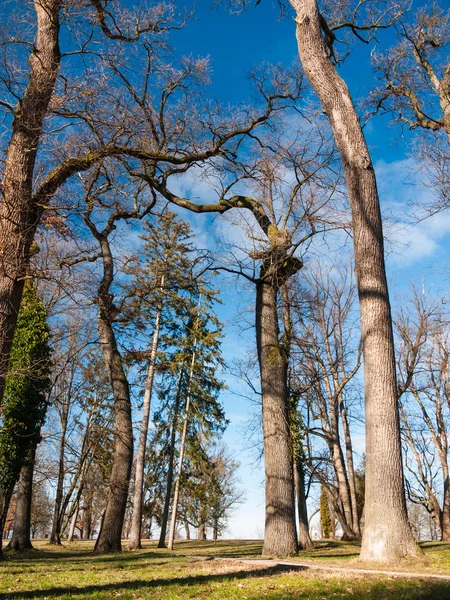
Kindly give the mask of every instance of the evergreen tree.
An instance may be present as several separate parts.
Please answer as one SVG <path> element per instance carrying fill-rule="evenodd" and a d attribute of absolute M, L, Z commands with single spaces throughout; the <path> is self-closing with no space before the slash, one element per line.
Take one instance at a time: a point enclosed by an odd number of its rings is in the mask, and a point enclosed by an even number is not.
<path fill-rule="evenodd" d="M 13 341 L 8 375 L 6 380 L 4 401 L 0 424 L 0 549 L 4 522 L 12 492 L 22 467 L 31 467 L 36 447 L 40 440 L 40 430 L 45 418 L 47 406 L 47 395 L 50 385 L 51 350 L 49 345 L 50 333 L 46 318 L 46 310 L 38 295 L 35 285 L 27 280 L 25 287 Z M 25 512 L 30 510 L 31 502 Z"/>

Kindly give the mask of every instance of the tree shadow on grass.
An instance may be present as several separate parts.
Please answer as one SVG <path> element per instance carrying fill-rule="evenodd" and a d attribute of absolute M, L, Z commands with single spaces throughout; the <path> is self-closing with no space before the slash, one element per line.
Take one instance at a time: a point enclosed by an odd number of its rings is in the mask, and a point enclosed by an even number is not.
<path fill-rule="evenodd" d="M 245 570 L 222 574 L 196 575 L 185 577 L 159 578 L 151 580 L 131 580 L 107 584 L 89 585 L 82 587 L 57 587 L 17 592 L 0 593 L 0 600 L 49 599 L 68 595 L 72 598 L 80 598 L 91 595 L 107 594 L 107 599 L 121 592 L 140 591 L 141 594 L 156 588 L 161 592 L 161 588 L 177 586 L 188 588 L 192 586 L 205 586 L 205 590 L 213 582 L 224 583 L 228 582 L 230 586 L 235 586 L 235 580 L 268 577 L 294 571 L 307 571 L 308 568 L 277 565 L 257 570 Z M 389 579 L 385 581 L 374 579 L 369 586 L 367 580 L 339 580 L 337 585 L 344 586 L 338 594 L 340 598 L 372 600 L 390 599 L 394 593 L 397 600 L 448 600 L 450 596 L 450 582 L 424 582 Z M 327 592 L 323 586 L 330 586 L 330 595 L 336 595 L 336 582 L 318 577 L 318 585 L 313 588 L 308 584 L 303 591 L 298 585 L 299 580 L 293 580 L 293 592 L 286 588 L 286 582 L 280 587 L 275 579 L 269 590 L 264 590 L 264 599 L 269 600 L 284 600 L 292 597 L 292 593 L 298 598 L 309 600 L 321 600 Z M 259 591 L 245 590 L 245 597 L 249 600 L 259 600 L 261 596 Z M 216 592 L 220 594 L 220 587 Z M 228 593 L 231 587 L 227 587 Z M 349 585 L 353 588 L 348 590 Z"/>
<path fill-rule="evenodd" d="M 157 588 L 165 586 L 187 586 L 207 584 L 214 581 L 219 582 L 228 580 L 269 576 L 288 571 L 293 571 L 292 567 L 286 567 L 278 565 L 273 565 L 275 566 L 257 570 L 243 570 L 235 572 L 223 574 L 201 575 L 194 575 L 186 577 L 160 578 L 149 580 L 139 580 L 123 581 L 109 584 L 95 585 L 89 585 L 82 587 L 56 587 L 43 589 L 15 592 L 0 593 L 0 600 L 21 600 L 25 598 L 47 598 L 58 597 L 68 593 L 75 598 L 80 596 L 102 592 L 107 592 L 111 593 L 116 591 L 123 590 L 130 591 L 145 588 Z M 298 570 L 307 570 L 303 567 L 299 567 Z"/>

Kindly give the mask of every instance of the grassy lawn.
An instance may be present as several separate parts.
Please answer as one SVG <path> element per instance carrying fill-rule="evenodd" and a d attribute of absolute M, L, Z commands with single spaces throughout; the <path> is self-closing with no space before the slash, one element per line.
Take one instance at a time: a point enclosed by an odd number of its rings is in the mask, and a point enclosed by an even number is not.
<path fill-rule="evenodd" d="M 313 600 L 344 598 L 376 600 L 391 599 L 395 593 L 395 600 L 450 600 L 450 582 L 415 579 L 411 580 L 398 579 L 392 576 L 344 574 L 283 569 L 272 567 L 241 564 L 231 561 L 238 556 L 259 557 L 262 545 L 254 541 L 236 541 L 212 543 L 178 542 L 176 554 L 156 549 L 154 542 L 147 543 L 143 551 L 113 555 L 94 556 L 91 552 L 92 544 L 79 542 L 55 549 L 42 542 L 36 543 L 36 551 L 23 556 L 9 555 L 8 560 L 0 564 L 0 600 L 41 599 L 53 600 L 57 599 L 102 600 L 117 598 L 124 600 L 227 599 L 257 600 L 261 598 L 272 600 L 293 598 Z M 356 566 L 353 562 L 357 549 L 356 545 L 331 542 L 321 544 L 314 550 L 306 554 L 308 562 L 332 563 Z M 428 558 L 425 568 L 450 573 L 449 561 L 450 547 L 444 544 L 427 544 L 425 550 Z M 202 559 L 202 555 L 213 555 L 231 560 L 210 561 Z M 423 571 L 421 563 L 414 571 Z"/>

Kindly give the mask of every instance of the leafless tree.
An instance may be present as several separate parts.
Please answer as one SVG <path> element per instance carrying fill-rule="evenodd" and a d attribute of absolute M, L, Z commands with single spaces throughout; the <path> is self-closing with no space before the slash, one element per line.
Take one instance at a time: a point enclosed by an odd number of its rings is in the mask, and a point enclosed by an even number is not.
<path fill-rule="evenodd" d="M 184 26 L 185 18 L 177 18 L 172 4 L 162 2 L 132 13 L 115 0 L 66 3 L 61 0 L 37 0 L 25 6 L 25 14 L 15 20 L 15 8 L 21 6 L 20 0 L 14 0 L 6 14 L 8 21 L 2 44 L 3 53 L 0 100 L 6 143 L 1 186 L 2 200 L 0 207 L 0 398 L 7 368 L 12 338 L 35 233 L 44 216 L 52 216 L 56 208 L 68 207 L 64 191 L 75 175 L 86 171 L 110 157 L 126 157 L 131 161 L 146 160 L 154 169 L 158 163 L 186 166 L 213 156 L 232 154 L 244 136 L 263 123 L 280 104 L 280 96 L 268 98 L 264 106 L 256 109 L 240 108 L 225 116 L 219 107 L 206 101 L 193 82 L 207 81 L 208 61 L 169 57 L 165 37 L 166 31 Z M 22 76 L 27 59 L 30 67 Z"/>
<path fill-rule="evenodd" d="M 394 121 L 414 130 L 416 134 L 413 157 L 418 160 L 422 168 L 421 182 L 431 190 L 431 201 L 425 206 L 416 206 L 420 216 L 432 214 L 448 207 L 450 195 L 449 163 L 450 111 L 450 63 L 448 59 L 450 12 L 440 6 L 438 2 L 432 2 L 419 9 L 414 19 L 403 19 L 396 24 L 397 45 L 386 52 L 374 54 L 374 62 L 380 85 L 367 100 L 371 110 L 376 113 L 387 113 L 393 115 Z"/>
<path fill-rule="evenodd" d="M 450 406 L 449 371 L 450 351 L 448 325 L 445 309 L 446 299 L 438 296 L 433 298 L 432 293 L 422 294 L 413 288 L 413 296 L 409 305 L 401 311 L 396 323 L 400 340 L 398 364 L 401 397 L 400 412 L 402 420 L 406 459 L 408 496 L 410 501 L 424 506 L 439 524 L 442 540 L 450 540 L 450 509 L 449 430 L 448 423 Z"/>
<path fill-rule="evenodd" d="M 203 177 L 212 184 L 217 183 L 218 202 L 199 204 L 188 198 L 182 198 L 172 192 L 171 188 L 180 172 L 177 168 L 168 168 L 145 178 L 155 190 L 170 202 L 197 213 L 214 212 L 222 214 L 234 209 L 241 209 L 238 225 L 244 231 L 242 247 L 234 252 L 238 267 L 232 262 L 219 268 L 243 276 L 256 285 L 256 331 L 263 403 L 263 427 L 266 482 L 266 525 L 264 554 L 286 556 L 297 551 L 297 539 L 295 525 L 294 474 L 288 414 L 287 363 L 288 353 L 281 334 L 278 307 L 279 292 L 285 282 L 303 266 L 301 257 L 307 250 L 312 239 L 330 229 L 342 227 L 342 205 L 338 201 L 331 207 L 330 199 L 335 195 L 339 177 L 333 170 L 333 150 L 317 123 L 301 123 L 298 132 L 287 132 L 285 121 L 280 117 L 276 129 L 259 136 L 259 148 L 250 164 L 247 152 L 245 160 L 235 155 L 230 162 L 222 161 L 203 171 Z M 269 72 L 254 75 L 262 93 L 269 83 L 287 93 L 289 78 L 276 70 Z M 301 78 L 291 84 L 295 86 L 290 94 L 295 98 L 301 85 Z"/>
<path fill-rule="evenodd" d="M 363 34 L 391 24 L 402 7 L 397 3 L 363 1 L 330 3 L 324 7 L 341 8 L 328 21 L 316 0 L 289 0 L 295 12 L 297 39 L 300 59 L 306 74 L 329 120 L 342 159 L 351 207 L 356 277 L 360 303 L 365 383 L 366 449 L 366 488 L 365 521 L 360 558 L 366 561 L 394 561 L 406 556 L 418 556 L 421 552 L 415 542 L 408 522 L 404 489 L 399 417 L 396 398 L 397 390 L 394 345 L 391 311 L 385 268 L 383 230 L 375 173 L 360 121 L 347 86 L 335 67 L 336 30 L 350 30 L 361 38 Z M 350 18 L 341 19 L 344 12 L 350 14 Z"/>
<path fill-rule="evenodd" d="M 349 420 L 359 417 L 358 411 L 359 390 L 355 380 L 361 364 L 360 332 L 356 322 L 355 310 L 356 290 L 351 280 L 350 269 L 339 266 L 329 267 L 315 264 L 307 273 L 301 287 L 294 293 L 299 302 L 292 301 L 294 317 L 291 384 L 299 397 L 300 409 L 303 413 L 303 425 L 306 438 L 306 458 L 310 472 L 327 488 L 336 515 L 342 527 L 346 539 L 360 538 L 360 527 L 357 506 L 354 454 Z M 316 442 L 325 442 L 326 451 L 322 456 L 321 445 Z"/>

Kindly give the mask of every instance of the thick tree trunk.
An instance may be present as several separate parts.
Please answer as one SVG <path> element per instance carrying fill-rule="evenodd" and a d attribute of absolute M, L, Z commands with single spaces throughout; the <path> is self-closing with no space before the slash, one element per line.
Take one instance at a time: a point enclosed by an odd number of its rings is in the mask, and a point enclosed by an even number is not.
<path fill-rule="evenodd" d="M 1 186 L 2 200 L 0 207 L 0 404 L 3 397 L 3 391 L 13 336 L 23 290 L 24 276 L 28 264 L 30 249 L 43 208 L 33 203 L 33 179 L 36 157 L 42 131 L 43 122 L 49 106 L 60 64 L 59 35 L 59 16 L 63 0 L 35 0 L 34 4 L 37 20 L 37 31 L 35 43 L 29 59 L 30 68 L 27 88 L 17 107 L 13 122 L 11 138 L 7 149 L 3 179 Z"/>
<path fill-rule="evenodd" d="M 111 385 L 113 390 L 115 425 L 114 431 L 115 437 L 113 465 L 109 484 L 108 499 L 103 522 L 103 526 L 95 547 L 95 552 L 110 552 L 121 551 L 121 538 L 126 509 L 133 456 L 133 442 L 131 405 L 128 382 L 125 375 L 120 354 L 117 348 L 114 332 L 111 323 L 100 315 L 98 322 L 99 337 L 105 362 L 108 369 Z"/>
<path fill-rule="evenodd" d="M 150 417 L 151 401 L 159 334 L 162 307 L 160 303 L 156 316 L 154 333 L 152 342 L 150 360 L 144 393 L 143 410 L 139 442 L 136 460 L 136 471 L 134 488 L 133 509 L 131 523 L 130 537 L 128 546 L 130 550 L 142 548 L 141 538 L 143 496 L 143 490 L 146 444 L 147 446 L 148 429 Z M 161 294 L 164 287 L 164 276 L 161 277 L 160 288 Z"/>
<path fill-rule="evenodd" d="M 304 472 L 302 463 L 299 460 L 294 463 L 294 474 L 297 503 L 297 511 L 299 524 L 298 533 L 298 547 L 302 550 L 313 547 L 313 544 L 309 533 L 309 529 L 307 509 L 305 487 L 305 483 Z"/>
<path fill-rule="evenodd" d="M 385 269 L 382 223 L 375 174 L 361 126 L 348 89 L 329 59 L 323 43 L 318 8 L 316 0 L 290 0 L 296 14 L 297 39 L 300 58 L 307 77 L 318 96 L 329 119 L 343 161 L 352 214 L 355 257 L 355 267 L 360 303 L 360 313 L 364 355 L 366 425 L 366 491 L 365 524 L 360 557 L 365 561 L 395 561 L 408 556 L 419 556 L 421 552 L 414 540 L 408 521 L 404 491 L 394 351 L 391 312 Z"/>
<path fill-rule="evenodd" d="M 199 525 L 197 535 L 197 540 L 200 541 L 206 541 L 207 539 L 206 528 L 206 524 L 205 522 L 201 522 Z"/>
<path fill-rule="evenodd" d="M 277 288 L 269 281 L 260 278 L 257 284 L 256 311 L 256 331 L 261 380 L 265 471 L 265 487 L 266 507 L 265 530 L 263 555 L 287 556 L 295 554 L 297 550 L 292 442 L 290 436 L 287 379 L 287 360 L 280 345 L 277 309 Z"/>
<path fill-rule="evenodd" d="M 98 302 L 99 307 L 98 324 L 98 330 L 104 361 L 107 368 L 114 399 L 114 416 L 115 420 L 114 433 L 115 438 L 113 463 L 109 486 L 107 505 L 104 514 L 102 527 L 95 545 L 94 552 L 110 552 L 121 551 L 121 539 L 124 522 L 133 457 L 133 442 L 131 402 L 128 382 L 124 370 L 120 353 L 118 349 L 112 324 L 113 318 L 112 296 L 109 291 L 113 280 L 113 258 L 107 237 L 97 233 L 97 237 L 102 253 L 104 276 L 99 287 Z"/>
<path fill-rule="evenodd" d="M 15 513 L 13 533 L 12 537 L 6 549 L 7 550 L 22 551 L 32 549 L 31 536 L 31 516 L 32 496 L 33 474 L 34 468 L 35 450 L 31 451 L 26 463 L 22 467 L 19 478 L 17 488 L 16 508 Z"/>

